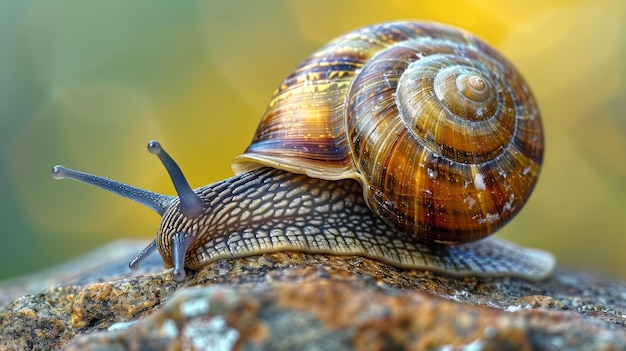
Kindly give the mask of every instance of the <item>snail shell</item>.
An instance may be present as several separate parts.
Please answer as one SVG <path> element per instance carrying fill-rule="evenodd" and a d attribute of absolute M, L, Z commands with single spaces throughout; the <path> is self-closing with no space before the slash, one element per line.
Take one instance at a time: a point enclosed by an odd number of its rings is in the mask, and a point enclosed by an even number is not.
<path fill-rule="evenodd" d="M 420 241 L 450 243 L 468 242 L 487 236 L 499 228 L 521 209 L 536 182 L 543 156 L 543 134 L 538 109 L 529 89 L 513 66 L 503 57 L 478 39 L 465 32 L 442 25 L 419 23 L 390 23 L 359 29 L 336 39 L 301 63 L 283 83 L 273 97 L 250 146 L 235 162 L 233 169 L 239 173 L 264 165 L 324 179 L 354 178 L 360 181 L 369 207 L 389 224 L 400 231 L 414 233 Z"/>
<path fill-rule="evenodd" d="M 538 109 L 529 88 L 512 64 L 485 43 L 466 32 L 443 25 L 420 22 L 395 22 L 364 27 L 339 37 L 308 57 L 286 78 L 272 98 L 248 149 L 232 163 L 237 176 L 192 191 L 174 162 L 156 141 L 149 144 L 150 151 L 158 155 L 171 175 L 180 197 L 168 197 L 118 183 L 109 187 L 110 180 L 56 166 L 53 171 L 54 177 L 77 179 L 126 196 L 151 207 L 164 216 L 156 238 L 131 264 L 132 269 L 157 247 L 167 267 L 174 267 L 173 279 L 184 279 L 184 267 L 195 269 L 218 259 L 285 250 L 368 256 L 405 268 L 425 268 L 453 274 L 478 275 L 514 275 L 536 280 L 546 277 L 555 266 L 551 254 L 520 247 L 495 238 L 482 239 L 500 228 L 522 208 L 537 181 L 543 155 L 543 133 Z M 141 193 L 133 198 L 129 193 Z"/>

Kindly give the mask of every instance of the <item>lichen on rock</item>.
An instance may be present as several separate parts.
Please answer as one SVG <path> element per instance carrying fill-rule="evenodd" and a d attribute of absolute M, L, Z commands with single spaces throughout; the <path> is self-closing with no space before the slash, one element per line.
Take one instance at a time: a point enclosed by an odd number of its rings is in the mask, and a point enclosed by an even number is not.
<path fill-rule="evenodd" d="M 140 272 L 129 272 L 125 265 L 141 245 L 126 242 L 107 246 L 93 254 L 67 265 L 32 277 L 6 283 L 0 290 L 0 348 L 43 350 L 56 349 L 77 350 L 102 349 L 121 350 L 159 349 L 166 350 L 231 350 L 352 349 L 367 350 L 447 348 L 456 350 L 465 347 L 484 350 L 508 348 L 513 349 L 626 349 L 626 283 L 600 280 L 584 274 L 559 271 L 544 282 L 531 282 L 515 278 L 450 277 L 426 271 L 400 269 L 362 257 L 321 255 L 285 252 L 215 262 L 196 272 L 190 272 L 185 282 L 177 283 L 161 268 L 158 256 L 145 262 Z"/>

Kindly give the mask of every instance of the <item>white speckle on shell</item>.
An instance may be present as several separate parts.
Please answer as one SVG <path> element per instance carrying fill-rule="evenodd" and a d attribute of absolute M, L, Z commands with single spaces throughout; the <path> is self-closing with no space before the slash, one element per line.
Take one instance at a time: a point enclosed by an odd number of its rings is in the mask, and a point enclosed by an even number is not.
<path fill-rule="evenodd" d="M 465 198 L 464 198 L 463 202 L 467 204 L 468 206 L 468 208 L 470 211 L 477 202 L 473 197 L 469 196 Z"/>
<path fill-rule="evenodd" d="M 428 177 L 432 179 L 436 179 L 438 172 L 437 171 L 430 168 L 428 168 L 427 171 Z"/>
<path fill-rule="evenodd" d="M 508 201 L 503 205 L 502 210 L 503 212 L 510 211 L 514 210 L 513 203 L 515 199 L 515 195 L 513 194 L 511 194 Z"/>
<path fill-rule="evenodd" d="M 487 213 L 486 216 L 486 218 L 480 218 L 478 219 L 478 223 L 482 224 L 485 223 L 492 223 L 496 222 L 500 219 L 500 215 L 496 213 L 492 214 L 491 213 Z"/>
<path fill-rule="evenodd" d="M 479 173 L 476 173 L 474 177 L 474 185 L 476 189 L 480 191 L 482 190 L 486 190 L 486 186 L 483 175 Z"/>
<path fill-rule="evenodd" d="M 480 118 L 482 118 L 486 110 L 483 108 L 479 108 L 477 109 L 476 110 L 476 116 Z"/>

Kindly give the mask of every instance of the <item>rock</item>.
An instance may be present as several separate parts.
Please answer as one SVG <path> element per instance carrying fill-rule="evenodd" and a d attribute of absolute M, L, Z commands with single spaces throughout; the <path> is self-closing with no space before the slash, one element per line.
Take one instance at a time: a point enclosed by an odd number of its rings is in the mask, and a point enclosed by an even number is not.
<path fill-rule="evenodd" d="M 416 270 L 403 270 L 361 257 L 316 255 L 285 252 L 216 262 L 196 272 L 189 272 L 188 279 L 181 283 L 172 281 L 168 271 L 163 271 L 158 254 L 144 263 L 140 272 L 129 272 L 126 264 L 145 244 L 124 242 L 107 246 L 90 255 L 58 268 L 18 281 L 6 282 L 0 291 L 0 348 L 12 350 L 47 350 L 54 348 L 69 350 L 228 350 L 232 349 L 303 350 L 358 349 L 369 350 L 446 348 L 487 350 L 514 349 L 588 349 L 611 350 L 626 349 L 626 283 L 605 281 L 584 274 L 559 271 L 546 281 L 533 282 L 512 278 L 457 278 Z"/>

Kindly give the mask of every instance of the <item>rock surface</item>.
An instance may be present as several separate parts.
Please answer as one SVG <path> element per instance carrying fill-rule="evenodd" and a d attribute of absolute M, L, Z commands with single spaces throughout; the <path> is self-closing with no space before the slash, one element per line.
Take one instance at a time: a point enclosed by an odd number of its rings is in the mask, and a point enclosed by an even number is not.
<path fill-rule="evenodd" d="M 559 271 L 546 281 L 532 282 L 510 278 L 457 278 L 416 270 L 403 270 L 361 257 L 278 253 L 216 262 L 197 272 L 189 272 L 188 278 L 182 283 L 171 281 L 168 271 L 163 271 L 158 254 L 145 262 L 139 272 L 127 271 L 127 263 L 146 243 L 122 242 L 110 245 L 61 267 L 29 277 L 4 283 L 0 290 L 0 350 L 45 350 L 54 349 L 77 350 L 242 350 L 255 349 L 278 350 L 337 350 L 346 349 L 379 350 L 440 348 L 482 350 L 550 349 L 611 350 L 626 349 L 626 283 L 604 281 L 590 276 Z"/>

